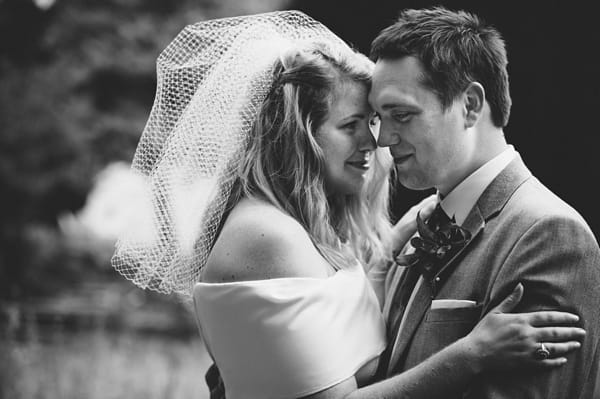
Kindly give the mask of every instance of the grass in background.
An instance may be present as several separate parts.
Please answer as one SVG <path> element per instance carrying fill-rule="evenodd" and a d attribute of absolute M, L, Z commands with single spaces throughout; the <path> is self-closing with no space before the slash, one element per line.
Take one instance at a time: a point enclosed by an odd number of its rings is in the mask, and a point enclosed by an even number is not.
<path fill-rule="evenodd" d="M 3 337 L 0 341 L 0 398 L 13 399 L 114 399 L 149 399 L 208 398 L 208 392 L 204 380 L 204 373 L 211 362 L 199 338 L 185 339 L 121 332 L 108 332 L 99 329 L 95 331 L 74 333 L 57 331 L 45 332 L 30 332 L 22 339 Z"/>

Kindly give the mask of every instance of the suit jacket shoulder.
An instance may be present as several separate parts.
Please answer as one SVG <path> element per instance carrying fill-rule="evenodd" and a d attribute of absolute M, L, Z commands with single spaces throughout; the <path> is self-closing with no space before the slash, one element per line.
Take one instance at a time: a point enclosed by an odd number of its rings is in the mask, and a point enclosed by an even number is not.
<path fill-rule="evenodd" d="M 473 238 L 460 254 L 443 267 L 432 299 L 470 300 L 477 303 L 478 307 L 463 309 L 446 309 L 425 305 L 418 308 L 422 313 L 415 317 L 409 333 L 404 332 L 406 344 L 400 350 L 394 371 L 405 370 L 421 362 L 432 354 L 468 333 L 480 319 L 512 291 L 519 281 L 525 285 L 525 294 L 515 312 L 526 312 L 545 309 L 567 310 L 579 314 L 587 335 L 580 350 L 568 356 L 568 363 L 558 369 L 483 374 L 473 383 L 468 398 L 589 398 L 594 389 L 600 362 L 600 248 L 589 227 L 579 213 L 553 193 L 534 177 L 518 157 L 487 187 L 463 224 L 472 234 Z"/>
<path fill-rule="evenodd" d="M 581 214 L 541 183 L 536 177 L 532 176 L 517 188 L 507 202 L 502 212 L 501 219 L 514 218 L 518 219 L 520 223 L 525 225 L 532 224 L 541 219 L 549 219 L 564 220 L 579 224 L 584 229 L 589 233 L 593 235 L 591 230 Z"/>

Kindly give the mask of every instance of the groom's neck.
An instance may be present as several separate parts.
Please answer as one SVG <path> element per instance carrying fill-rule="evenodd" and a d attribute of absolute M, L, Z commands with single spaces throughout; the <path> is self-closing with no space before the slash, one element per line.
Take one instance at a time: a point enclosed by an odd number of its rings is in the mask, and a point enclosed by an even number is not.
<path fill-rule="evenodd" d="M 438 186 L 440 187 L 435 187 L 440 194 L 445 196 L 449 193 L 464 180 L 474 172 L 508 148 L 508 145 L 504 137 L 504 134 L 501 128 L 495 128 L 484 131 L 478 132 L 478 139 L 475 144 L 473 149 L 467 151 L 462 163 L 454 170 L 449 171 L 447 180 Z"/>

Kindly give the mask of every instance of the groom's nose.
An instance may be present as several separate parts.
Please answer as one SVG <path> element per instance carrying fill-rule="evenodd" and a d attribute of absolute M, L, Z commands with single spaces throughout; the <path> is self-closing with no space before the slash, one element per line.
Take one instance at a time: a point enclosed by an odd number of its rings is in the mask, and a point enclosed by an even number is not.
<path fill-rule="evenodd" d="M 400 139 L 396 132 L 392 129 L 390 129 L 388 124 L 382 121 L 380 126 L 379 135 L 377 141 L 377 145 L 381 147 L 388 147 L 394 145 L 398 143 Z"/>

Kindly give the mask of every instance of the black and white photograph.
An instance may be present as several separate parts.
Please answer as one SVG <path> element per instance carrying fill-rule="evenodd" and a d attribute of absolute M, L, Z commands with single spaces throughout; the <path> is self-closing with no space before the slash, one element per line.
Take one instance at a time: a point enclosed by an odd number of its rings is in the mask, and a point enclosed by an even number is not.
<path fill-rule="evenodd" d="M 600 399 L 600 232 L 598 132 L 600 99 L 600 38 L 593 4 L 580 2 L 405 1 L 229 0 L 0 0 L 0 393 L 0 399 L 393 399 Z"/>

